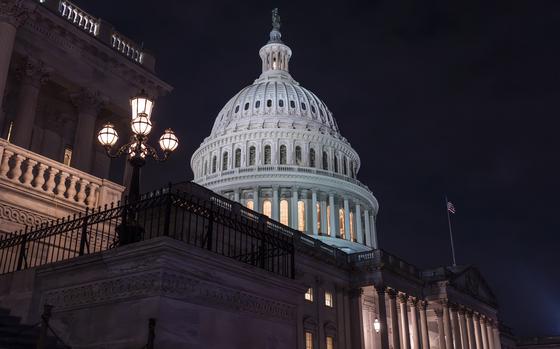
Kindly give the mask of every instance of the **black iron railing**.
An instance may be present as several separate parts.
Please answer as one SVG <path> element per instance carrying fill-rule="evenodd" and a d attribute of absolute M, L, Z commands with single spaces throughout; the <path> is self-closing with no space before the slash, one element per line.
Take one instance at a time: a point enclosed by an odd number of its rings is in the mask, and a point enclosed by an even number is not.
<path fill-rule="evenodd" d="M 102 207 L 65 219 L 58 220 L 22 231 L 14 236 L 8 236 L 0 241 L 0 274 L 8 273 L 103 251 L 128 243 L 166 236 L 263 269 L 290 278 L 294 278 L 294 239 L 299 239 L 300 233 L 246 208 L 237 203 L 224 198 L 203 187 L 190 182 L 175 185 L 143 195 L 139 201 L 118 203 L 114 205 Z"/>

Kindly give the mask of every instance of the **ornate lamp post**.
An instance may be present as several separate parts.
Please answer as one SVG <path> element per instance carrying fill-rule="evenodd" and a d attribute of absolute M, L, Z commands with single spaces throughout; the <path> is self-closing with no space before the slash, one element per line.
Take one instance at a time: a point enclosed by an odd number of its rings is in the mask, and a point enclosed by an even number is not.
<path fill-rule="evenodd" d="M 140 169 L 150 157 L 159 162 L 165 161 L 169 156 L 178 146 L 178 139 L 171 129 L 166 129 L 159 140 L 160 147 L 163 152 L 162 156 L 159 155 L 157 150 L 148 144 L 148 134 L 152 131 L 151 113 L 155 102 L 147 96 L 143 90 L 139 95 L 133 97 L 130 101 L 132 112 L 132 118 L 131 125 L 132 135 L 129 142 L 121 146 L 114 152 L 111 150 L 118 140 L 118 134 L 114 126 L 110 123 L 105 124 L 102 129 L 98 132 L 98 141 L 104 146 L 109 157 L 114 158 L 126 154 L 129 162 L 133 168 L 132 180 L 129 190 L 129 197 L 131 201 L 135 201 L 139 199 L 140 195 Z"/>

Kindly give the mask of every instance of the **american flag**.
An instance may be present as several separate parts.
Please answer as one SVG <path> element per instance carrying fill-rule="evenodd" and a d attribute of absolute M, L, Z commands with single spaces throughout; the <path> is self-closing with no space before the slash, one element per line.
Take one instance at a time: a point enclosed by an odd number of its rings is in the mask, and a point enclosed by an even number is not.
<path fill-rule="evenodd" d="M 447 209 L 450 213 L 455 214 L 456 212 L 455 207 L 452 202 L 448 201 L 447 204 Z"/>

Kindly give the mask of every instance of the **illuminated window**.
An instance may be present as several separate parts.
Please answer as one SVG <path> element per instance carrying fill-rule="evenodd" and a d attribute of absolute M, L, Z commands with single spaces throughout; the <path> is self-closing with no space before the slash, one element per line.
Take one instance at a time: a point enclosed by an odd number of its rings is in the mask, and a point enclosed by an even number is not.
<path fill-rule="evenodd" d="M 263 203 L 263 214 L 270 218 L 271 218 L 272 209 L 271 202 L 270 200 L 264 200 Z"/>
<path fill-rule="evenodd" d="M 305 334 L 305 349 L 313 349 L 313 334 L 310 332 L 306 331 Z"/>
<path fill-rule="evenodd" d="M 69 147 L 65 147 L 64 151 L 63 160 L 64 165 L 70 166 L 71 165 L 72 155 L 72 149 Z"/>
<path fill-rule="evenodd" d="M 299 201 L 298 202 L 298 230 L 302 232 L 304 232 L 306 227 L 305 214 L 305 202 L 301 200 Z"/>
<path fill-rule="evenodd" d="M 215 173 L 217 169 L 217 157 L 215 156 L 213 156 L 212 161 L 212 173 Z"/>
<path fill-rule="evenodd" d="M 248 200 L 246 203 L 246 207 L 249 209 L 254 210 L 254 204 L 253 200 Z"/>
<path fill-rule="evenodd" d="M 9 142 L 11 142 L 12 138 L 14 123 L 14 121 L 10 121 L 9 123 L 7 136 L 6 140 Z"/>
<path fill-rule="evenodd" d="M 227 170 L 228 166 L 228 154 L 229 156 L 228 152 L 226 152 L 223 154 L 222 165 L 222 171 L 223 171 Z"/>
<path fill-rule="evenodd" d="M 355 240 L 354 223 L 354 214 L 355 213 L 351 212 L 349 214 L 349 223 L 350 237 L 351 241 L 353 241 Z"/>
<path fill-rule="evenodd" d="M 235 150 L 235 167 L 238 168 L 240 167 L 241 161 L 241 148 L 240 150 L 239 148 Z"/>
<path fill-rule="evenodd" d="M 249 149 L 249 166 L 254 166 L 255 164 L 256 154 L 256 150 L 254 146 L 251 146 Z"/>
<path fill-rule="evenodd" d="M 333 308 L 332 307 L 334 306 L 333 301 L 333 296 L 331 292 L 326 291 L 325 294 L 325 306 Z"/>
<path fill-rule="evenodd" d="M 328 156 L 326 151 L 323 151 L 323 168 L 324 170 L 328 170 Z"/>
<path fill-rule="evenodd" d="M 310 301 L 308 302 L 313 302 L 313 290 L 312 288 L 308 288 L 307 292 L 305 294 L 305 300 Z"/>
<path fill-rule="evenodd" d="M 317 231 L 318 233 L 322 233 L 321 228 L 321 210 L 320 203 L 318 203 L 316 204 L 317 218 L 317 223 L 316 221 L 317 227 Z"/>
<path fill-rule="evenodd" d="M 280 223 L 287 225 L 289 224 L 288 205 L 288 200 L 284 199 L 280 201 Z"/>
<path fill-rule="evenodd" d="M 296 165 L 302 165 L 302 153 L 301 148 L 300 146 L 296 146 L 295 151 L 295 159 Z"/>
<path fill-rule="evenodd" d="M 345 217 L 345 213 L 343 208 L 342 208 L 340 209 L 339 210 L 339 220 L 340 234 L 342 238 L 345 238 L 345 227 L 344 223 Z"/>
<path fill-rule="evenodd" d="M 331 336 L 327 336 L 326 339 L 326 349 L 334 349 L 334 338 Z"/>
<path fill-rule="evenodd" d="M 314 167 L 316 166 L 315 159 L 315 151 L 314 149 L 310 149 L 309 158 L 309 165 L 310 167 Z"/>
<path fill-rule="evenodd" d="M 331 236 L 332 236 L 331 227 L 330 211 L 331 209 L 330 205 L 328 206 L 327 207 L 327 213 L 326 211 L 327 219 L 327 234 Z"/>
<path fill-rule="evenodd" d="M 281 145 L 280 148 L 280 164 L 284 165 L 287 164 L 287 149 L 285 145 Z"/>
<path fill-rule="evenodd" d="M 271 164 L 271 147 L 270 145 L 266 145 L 264 148 L 264 164 L 267 165 Z"/>
<path fill-rule="evenodd" d="M 334 158 L 334 172 L 338 173 L 339 171 L 338 160 L 338 156 L 335 155 Z"/>

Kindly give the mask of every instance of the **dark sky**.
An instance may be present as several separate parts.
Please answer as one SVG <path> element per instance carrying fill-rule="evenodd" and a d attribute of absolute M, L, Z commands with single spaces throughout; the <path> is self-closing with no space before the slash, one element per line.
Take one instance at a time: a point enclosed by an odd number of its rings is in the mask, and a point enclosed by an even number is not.
<path fill-rule="evenodd" d="M 130 0 L 108 1 L 76 0 L 86 10 L 114 24 L 116 28 L 154 52 L 159 76 L 176 88 L 172 94 L 158 101 L 154 117 L 159 127 L 174 127 L 181 140 L 180 148 L 171 161 L 163 165 L 147 164 L 143 176 L 144 188 L 150 189 L 165 183 L 193 178 L 189 165 L 190 156 L 210 130 L 216 115 L 229 98 L 260 75 L 259 48 L 266 43 L 270 25 L 270 9 L 280 7 L 283 39 L 294 51 L 290 66 L 293 77 L 324 100 L 334 114 L 343 133 L 362 157 L 359 179 L 370 186 L 380 203 L 378 226 L 381 247 L 423 268 L 451 263 L 444 198 L 446 192 L 458 210 L 453 222 L 458 263 L 477 265 L 499 298 L 502 319 L 522 335 L 560 334 L 560 277 L 558 258 L 560 243 L 558 208 L 560 101 L 560 0 L 503 1 L 395 0 L 296 2 L 260 0 L 234 1 L 148 1 Z"/>

